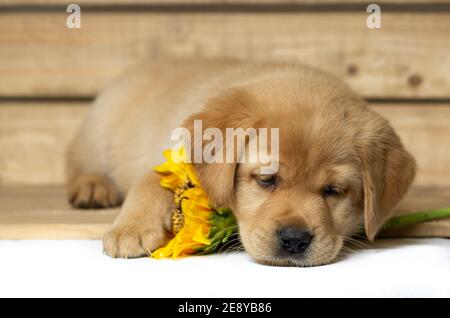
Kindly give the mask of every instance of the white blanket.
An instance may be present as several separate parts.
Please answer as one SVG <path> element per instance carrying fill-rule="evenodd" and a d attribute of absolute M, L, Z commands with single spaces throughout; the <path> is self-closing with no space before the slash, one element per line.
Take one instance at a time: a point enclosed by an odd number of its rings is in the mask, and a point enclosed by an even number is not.
<path fill-rule="evenodd" d="M 294 268 L 272 267 L 255 264 L 246 253 L 239 253 L 191 257 L 179 260 L 155 260 L 147 258 L 127 260 L 112 259 L 102 254 L 101 241 L 0 241 L 0 297 L 15 296 L 107 297 L 111 296 L 136 297 L 428 297 L 441 296 L 450 297 L 450 239 L 398 239 L 394 240 L 381 240 L 370 249 L 356 251 L 341 261 L 330 265 L 308 268 Z"/>

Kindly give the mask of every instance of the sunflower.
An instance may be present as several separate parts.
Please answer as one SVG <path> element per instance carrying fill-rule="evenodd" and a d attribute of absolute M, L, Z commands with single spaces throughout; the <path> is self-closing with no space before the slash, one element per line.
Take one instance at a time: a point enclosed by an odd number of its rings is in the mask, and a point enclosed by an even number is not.
<path fill-rule="evenodd" d="M 154 168 L 161 176 L 160 185 L 174 192 L 175 209 L 172 216 L 172 231 L 174 236 L 170 242 L 165 246 L 161 247 L 152 253 L 152 258 L 178 258 L 194 254 L 203 254 L 213 252 L 221 245 L 227 242 L 230 237 L 235 233 L 237 227 L 235 219 L 230 209 L 219 209 L 213 208 L 209 202 L 205 190 L 201 187 L 192 165 L 186 162 L 184 148 L 177 150 L 166 150 L 163 154 L 166 159 L 166 162 Z"/>

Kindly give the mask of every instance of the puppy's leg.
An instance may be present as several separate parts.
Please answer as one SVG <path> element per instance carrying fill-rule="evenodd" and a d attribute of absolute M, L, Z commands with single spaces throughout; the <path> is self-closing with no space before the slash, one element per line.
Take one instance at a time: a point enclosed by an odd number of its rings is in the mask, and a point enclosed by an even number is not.
<path fill-rule="evenodd" d="M 106 233 L 103 239 L 104 252 L 113 257 L 131 258 L 150 255 L 152 251 L 165 244 L 170 238 L 169 230 L 171 226 L 171 216 L 175 206 L 173 200 L 173 193 L 159 185 L 159 178 L 155 172 L 150 172 L 129 190 L 120 214 L 114 223 L 112 229 Z"/>
<path fill-rule="evenodd" d="M 104 208 L 118 206 L 121 202 L 121 196 L 117 188 L 109 178 L 100 174 L 83 172 L 86 171 L 80 163 L 76 153 L 72 152 L 67 159 L 66 166 L 68 198 L 71 205 L 78 208 Z"/>
<path fill-rule="evenodd" d="M 120 196 L 114 184 L 106 177 L 99 175 L 81 174 L 68 183 L 68 195 L 69 201 L 74 207 L 81 208 L 92 209 L 112 207 L 120 205 L 121 201 Z"/>
<path fill-rule="evenodd" d="M 111 179 L 106 176 L 104 166 L 95 151 L 99 147 L 86 136 L 88 135 L 83 128 L 74 139 L 68 149 L 66 156 L 66 177 L 68 200 L 73 207 L 80 208 L 104 208 L 117 206 L 121 204 L 122 197 L 118 189 Z"/>

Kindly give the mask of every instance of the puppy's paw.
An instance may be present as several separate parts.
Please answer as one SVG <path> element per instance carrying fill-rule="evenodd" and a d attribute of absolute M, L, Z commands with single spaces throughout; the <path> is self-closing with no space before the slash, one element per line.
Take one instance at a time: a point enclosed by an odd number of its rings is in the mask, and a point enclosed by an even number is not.
<path fill-rule="evenodd" d="M 94 175 L 81 175 L 69 185 L 68 197 L 70 204 L 76 208 L 89 209 L 106 208 L 120 205 L 121 201 L 120 195 L 115 186 L 106 177 Z"/>
<path fill-rule="evenodd" d="M 162 229 L 149 230 L 151 229 L 141 230 L 135 226 L 126 226 L 120 225 L 107 232 L 104 236 L 103 241 L 104 252 L 108 255 L 114 258 L 134 258 L 146 256 L 150 256 L 152 251 L 164 245 L 167 240 L 167 233 Z"/>

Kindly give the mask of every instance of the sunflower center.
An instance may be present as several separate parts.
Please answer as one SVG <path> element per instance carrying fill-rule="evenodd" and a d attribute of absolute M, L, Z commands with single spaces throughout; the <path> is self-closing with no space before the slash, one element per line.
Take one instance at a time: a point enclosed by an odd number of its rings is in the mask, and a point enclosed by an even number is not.
<path fill-rule="evenodd" d="M 174 212 L 171 219 L 172 221 L 172 230 L 173 234 L 177 234 L 182 228 L 184 225 L 184 216 L 182 208 L 182 201 L 186 199 L 188 199 L 184 194 L 186 190 L 196 187 L 195 186 L 189 179 L 186 182 L 177 187 L 174 192 L 175 211 Z"/>

